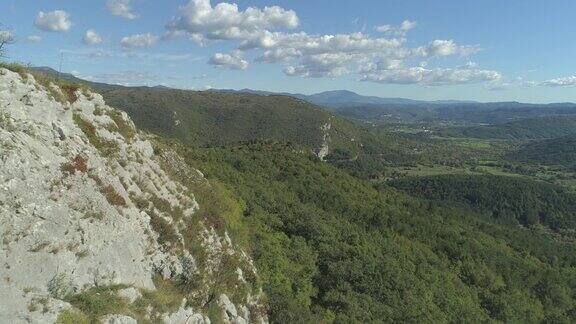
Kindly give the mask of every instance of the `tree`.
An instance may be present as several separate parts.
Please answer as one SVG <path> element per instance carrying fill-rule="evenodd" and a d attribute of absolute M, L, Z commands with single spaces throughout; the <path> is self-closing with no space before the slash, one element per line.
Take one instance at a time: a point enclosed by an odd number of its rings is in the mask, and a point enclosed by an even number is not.
<path fill-rule="evenodd" d="M 6 47 L 11 44 L 15 43 L 15 39 L 13 33 L 10 29 L 4 28 L 2 24 L 0 24 L 0 58 L 2 58 L 6 56 Z"/>

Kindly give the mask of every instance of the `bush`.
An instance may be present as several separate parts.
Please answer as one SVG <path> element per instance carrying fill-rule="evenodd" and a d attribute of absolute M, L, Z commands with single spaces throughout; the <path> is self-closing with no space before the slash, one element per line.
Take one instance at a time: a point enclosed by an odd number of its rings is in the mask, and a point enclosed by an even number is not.
<path fill-rule="evenodd" d="M 85 120 L 78 114 L 74 114 L 73 118 L 76 124 L 84 133 L 88 138 L 89 142 L 104 156 L 109 156 L 118 152 L 119 148 L 117 143 L 113 141 L 104 139 L 97 134 L 97 130 L 95 126 L 89 122 Z"/>
<path fill-rule="evenodd" d="M 161 275 L 155 275 L 153 279 L 156 290 L 150 291 L 147 290 L 142 292 L 142 297 L 136 301 L 134 305 L 139 313 L 145 313 L 148 306 L 151 306 L 156 312 L 163 313 L 176 311 L 181 305 L 185 295 L 173 281 L 164 279 Z"/>
<path fill-rule="evenodd" d="M 68 296 L 65 300 L 79 310 L 89 318 L 91 323 L 98 323 L 101 317 L 108 314 L 130 314 L 128 302 L 124 299 L 118 296 L 117 291 L 126 287 L 119 285 L 114 286 L 102 287 L 95 287 L 75 295 Z"/>
<path fill-rule="evenodd" d="M 117 110 L 113 110 L 108 113 L 109 117 L 113 120 L 118 128 L 118 132 L 127 140 L 131 140 L 135 137 L 136 133 L 136 129 L 126 120 L 123 117 L 121 112 Z"/>
<path fill-rule="evenodd" d="M 56 324 L 89 324 L 90 322 L 89 318 L 83 313 L 77 310 L 72 309 L 68 309 L 63 311 L 58 315 L 56 322 Z"/>
<path fill-rule="evenodd" d="M 28 71 L 28 67 L 24 65 L 17 63 L 12 63 L 0 62 L 0 68 L 5 68 L 11 71 L 19 74 L 22 78 L 26 78 L 27 76 Z"/>
<path fill-rule="evenodd" d="M 167 248 L 174 245 L 178 244 L 179 238 L 174 228 L 170 223 L 160 216 L 153 211 L 150 216 L 150 223 L 153 229 L 158 235 L 158 243 Z"/>

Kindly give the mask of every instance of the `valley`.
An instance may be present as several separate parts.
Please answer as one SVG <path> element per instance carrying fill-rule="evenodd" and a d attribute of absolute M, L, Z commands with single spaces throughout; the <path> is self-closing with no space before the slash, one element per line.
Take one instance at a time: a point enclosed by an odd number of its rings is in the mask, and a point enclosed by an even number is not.
<path fill-rule="evenodd" d="M 491 323 L 576 324 L 576 81 L 574 0 L 474 1 L 450 0 L 357 1 L 203 0 L 146 1 L 136 0 L 64 1 L 2 0 L 0 8 L 0 324 L 236 324 Z"/>
<path fill-rule="evenodd" d="M 106 86 L 80 82 L 99 91 L 107 103 L 124 111 L 151 140 L 154 157 L 181 156 L 178 166 L 166 169 L 193 192 L 201 208 L 194 213 L 205 225 L 230 238 L 252 259 L 258 272 L 247 284 L 261 288 L 266 296 L 266 313 L 270 322 L 370 322 L 376 318 L 386 322 L 523 321 L 570 321 L 575 301 L 571 294 L 576 279 L 574 249 L 576 245 L 576 171 L 570 160 L 571 135 L 567 135 L 549 145 L 550 137 L 569 133 L 571 120 L 544 116 L 536 134 L 532 126 L 538 119 L 530 118 L 492 125 L 446 126 L 444 122 L 411 123 L 407 121 L 394 125 L 371 123 L 346 118 L 333 110 L 284 95 L 189 91 L 160 88 Z M 210 184 L 201 185 L 185 174 L 199 170 Z M 315 153 L 326 143 L 328 153 L 322 161 Z M 173 277 L 175 287 L 181 287 L 179 279 Z M 59 79 L 51 72 L 44 77 Z M 559 121 L 567 127 L 558 129 Z M 159 240 L 174 240 L 168 236 Z"/>

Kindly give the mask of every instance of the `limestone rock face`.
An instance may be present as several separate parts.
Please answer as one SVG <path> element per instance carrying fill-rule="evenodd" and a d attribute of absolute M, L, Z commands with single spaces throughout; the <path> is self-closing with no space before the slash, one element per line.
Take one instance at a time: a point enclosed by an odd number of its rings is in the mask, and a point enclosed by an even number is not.
<path fill-rule="evenodd" d="M 330 122 L 329 120 L 329 122 L 323 125 L 322 125 L 321 129 L 323 133 L 322 145 L 321 147 L 314 150 L 314 152 L 318 157 L 320 160 L 324 161 L 327 156 L 329 155 L 330 151 L 329 142 L 330 144 L 330 135 L 329 131 L 331 130 L 332 126 Z"/>
<path fill-rule="evenodd" d="M 199 207 L 190 188 L 171 177 L 146 136 L 138 132 L 126 114 L 107 106 L 100 95 L 87 91 L 73 90 L 71 103 L 54 100 L 55 93 L 64 97 L 68 95 L 54 85 L 41 85 L 30 75 L 22 75 L 0 68 L 0 323 L 53 323 L 65 310 L 76 310 L 73 297 L 106 287 L 125 302 L 124 313 L 108 314 L 99 320 L 109 323 L 136 323 L 135 316 L 162 318 L 167 322 L 179 323 L 183 316 L 197 322 L 210 321 L 204 314 L 206 305 L 199 303 L 192 307 L 190 302 L 174 312 L 149 308 L 143 316 L 132 305 L 159 290 L 156 278 L 171 281 L 175 287 L 184 278 L 203 281 L 193 287 L 204 287 L 181 292 L 182 298 L 207 293 L 213 281 L 206 279 L 212 271 L 199 265 L 183 232 Z M 215 260 L 230 254 L 242 255 L 225 235 L 220 236 L 207 226 L 199 226 L 197 243 Z M 248 295 L 240 308 L 258 304 L 256 298 Z M 227 304 L 222 307 L 222 318 L 232 307 Z M 239 278 L 238 285 L 244 285 L 243 278 Z M 167 240 L 164 231 L 172 232 Z"/>

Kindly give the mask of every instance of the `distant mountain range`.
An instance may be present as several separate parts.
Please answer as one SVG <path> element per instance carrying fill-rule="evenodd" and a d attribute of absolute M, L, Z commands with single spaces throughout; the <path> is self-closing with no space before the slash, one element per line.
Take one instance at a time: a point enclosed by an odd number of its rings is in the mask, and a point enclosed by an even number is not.
<path fill-rule="evenodd" d="M 340 90 L 328 91 L 310 95 L 288 93 L 284 92 L 280 93 L 247 89 L 238 90 L 224 89 L 213 89 L 213 91 L 236 93 L 248 93 L 260 95 L 284 95 L 294 97 L 311 103 L 329 108 L 336 109 L 347 107 L 370 105 L 431 105 L 429 104 L 440 105 L 470 103 L 478 103 L 474 101 L 443 100 L 435 101 L 426 101 L 402 98 L 388 98 L 373 96 L 364 96 L 348 90 Z"/>
<path fill-rule="evenodd" d="M 498 102 L 482 103 L 477 101 L 467 100 L 442 100 L 430 101 L 393 97 L 364 96 L 349 90 L 337 90 L 329 91 L 308 95 L 296 93 L 282 92 L 275 92 L 256 90 L 246 88 L 241 90 L 227 89 L 211 89 L 206 91 L 215 92 L 240 93 L 246 93 L 266 96 L 273 95 L 283 95 L 305 100 L 311 103 L 333 109 L 348 107 L 361 106 L 394 105 L 411 105 L 415 106 L 428 105 L 460 105 L 464 104 L 471 105 L 498 105 L 502 104 L 513 105 L 537 105 L 533 104 L 516 102 Z M 125 88 L 125 86 L 94 82 L 78 78 L 71 74 L 67 73 L 61 73 L 49 67 L 33 67 L 34 70 L 58 76 L 64 79 L 76 82 L 87 83 L 96 88 Z M 573 103 L 554 103 L 549 106 L 571 104 Z M 169 87 L 163 86 L 154 86 L 153 88 L 169 89 Z"/>
<path fill-rule="evenodd" d="M 333 111 L 341 116 L 362 121 L 381 124 L 398 123 L 447 122 L 454 124 L 499 124 L 527 118 L 539 118 L 549 116 L 571 116 L 576 115 L 576 104 L 570 103 L 535 104 L 515 102 L 491 102 L 485 103 L 473 101 L 442 100 L 436 101 L 425 101 L 400 98 L 385 98 L 373 96 L 363 96 L 353 92 L 345 90 L 330 91 L 309 95 L 285 93 L 277 93 L 247 89 L 240 90 L 210 90 L 215 92 L 238 93 L 247 93 L 266 96 L 275 95 L 284 95 L 300 99 Z"/>
<path fill-rule="evenodd" d="M 351 91 L 343 90 L 330 91 L 309 95 L 282 92 L 280 93 L 247 89 L 238 90 L 228 89 L 212 89 L 203 92 L 205 93 L 248 94 L 263 96 L 285 96 L 305 101 L 332 111 L 340 116 L 371 123 L 383 124 L 396 123 L 447 122 L 454 124 L 499 124 L 527 118 L 538 118 L 548 116 L 557 116 L 576 115 L 576 103 L 533 104 L 514 102 L 496 102 L 484 103 L 473 101 L 443 100 L 435 101 L 426 101 L 401 98 L 385 98 L 374 96 L 364 96 Z M 171 90 L 165 86 L 147 87 L 128 87 L 88 81 L 80 79 L 71 74 L 61 73 L 45 66 L 32 69 L 72 82 L 83 83 L 102 93 L 122 89 L 146 89 Z M 201 91 L 182 90 L 192 93 L 202 93 Z"/>

